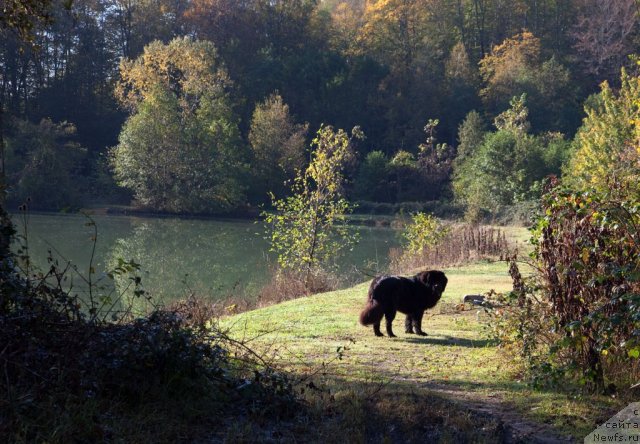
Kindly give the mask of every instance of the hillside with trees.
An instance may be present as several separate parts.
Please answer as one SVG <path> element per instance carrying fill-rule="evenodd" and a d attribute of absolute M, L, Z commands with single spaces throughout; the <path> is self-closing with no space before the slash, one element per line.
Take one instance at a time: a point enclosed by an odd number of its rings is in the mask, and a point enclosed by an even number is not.
<path fill-rule="evenodd" d="M 466 159 L 498 155 L 504 150 L 515 151 L 506 172 L 522 171 L 510 182 L 508 196 L 495 196 L 504 205 L 535 197 L 535 182 L 549 174 L 557 174 L 570 156 L 570 144 L 584 117 L 583 104 L 605 80 L 613 91 L 620 87 L 620 69 L 626 65 L 632 78 L 636 67 L 629 57 L 638 47 L 638 13 L 634 0 L 519 0 L 511 3 L 500 0 L 277 0 L 185 0 L 171 1 L 78 0 L 51 2 L 45 20 L 28 21 L 28 40 L 7 26 L 0 31 L 0 99 L 10 203 L 17 205 L 29 195 L 35 208 L 76 208 L 93 202 L 134 204 L 152 211 L 217 214 L 269 203 L 268 191 L 284 197 L 287 181 L 308 162 L 309 139 L 323 124 L 339 128 L 361 127 L 367 139 L 359 145 L 356 161 L 347 173 L 347 196 L 352 200 L 391 202 L 456 200 L 472 207 L 472 214 L 490 203 L 468 200 L 476 176 L 492 175 L 490 170 L 475 171 Z M 521 98 L 528 126 L 515 131 L 490 125 L 511 109 L 513 98 Z M 37 179 L 27 177 L 43 161 L 52 168 L 41 168 Z M 57 193 L 47 194 L 48 182 L 61 186 Z"/>

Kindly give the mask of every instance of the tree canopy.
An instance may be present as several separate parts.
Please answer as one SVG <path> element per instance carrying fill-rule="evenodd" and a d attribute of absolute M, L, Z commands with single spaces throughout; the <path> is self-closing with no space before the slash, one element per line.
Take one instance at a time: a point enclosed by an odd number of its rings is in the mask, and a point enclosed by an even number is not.
<path fill-rule="evenodd" d="M 242 149 L 235 117 L 230 106 L 225 87 L 227 83 L 225 70 L 216 63 L 214 47 L 209 43 L 180 38 L 164 45 L 156 41 L 145 48 L 145 53 L 135 61 L 123 61 L 121 68 L 123 81 L 118 85 L 118 95 L 121 101 L 135 111 L 124 125 L 118 144 L 112 151 L 112 162 L 116 178 L 121 186 L 131 189 L 140 204 L 157 210 L 175 212 L 192 212 L 223 211 L 235 208 L 244 201 L 244 187 L 241 182 L 245 154 Z"/>

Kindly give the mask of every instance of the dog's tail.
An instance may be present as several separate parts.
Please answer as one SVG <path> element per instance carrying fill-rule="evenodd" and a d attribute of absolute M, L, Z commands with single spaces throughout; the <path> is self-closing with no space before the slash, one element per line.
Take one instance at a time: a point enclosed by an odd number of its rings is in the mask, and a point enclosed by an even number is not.
<path fill-rule="evenodd" d="M 363 310 L 360 315 L 360 323 L 363 325 L 371 325 L 380 321 L 384 315 L 383 307 L 379 303 L 378 301 L 373 298 L 374 292 L 378 284 L 383 278 L 382 276 L 373 279 L 369 288 L 367 298 L 367 304 Z"/>
<path fill-rule="evenodd" d="M 371 325 L 378 322 L 383 318 L 384 314 L 382 306 L 375 300 L 369 300 L 366 306 L 360 314 L 360 323 L 363 325 Z"/>

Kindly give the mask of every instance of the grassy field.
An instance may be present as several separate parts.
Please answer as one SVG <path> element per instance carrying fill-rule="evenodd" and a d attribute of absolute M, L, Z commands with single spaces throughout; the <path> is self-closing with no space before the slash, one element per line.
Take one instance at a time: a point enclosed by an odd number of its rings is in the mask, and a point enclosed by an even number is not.
<path fill-rule="evenodd" d="M 441 303 L 424 317 L 423 328 L 430 336 L 418 337 L 404 333 L 404 316 L 400 314 L 393 323 L 397 338 L 375 337 L 371 328 L 358 325 L 358 314 L 364 305 L 368 282 L 351 288 L 294 300 L 222 319 L 220 324 L 280 367 L 312 384 L 307 392 L 316 412 L 305 427 L 313 428 L 313 442 L 327 440 L 340 429 L 347 441 L 385 442 L 458 441 L 502 442 L 507 439 L 500 432 L 506 428 L 526 441 L 545 434 L 555 439 L 579 440 L 614 413 L 620 402 L 608 397 L 584 398 L 576 394 L 533 390 L 520 380 L 519 366 L 488 340 L 484 325 L 485 312 L 468 306 L 462 311 L 459 305 L 464 294 L 511 290 L 506 262 L 482 262 L 445 270 L 450 280 Z M 290 427 L 291 438 L 294 442 L 306 428 Z"/>

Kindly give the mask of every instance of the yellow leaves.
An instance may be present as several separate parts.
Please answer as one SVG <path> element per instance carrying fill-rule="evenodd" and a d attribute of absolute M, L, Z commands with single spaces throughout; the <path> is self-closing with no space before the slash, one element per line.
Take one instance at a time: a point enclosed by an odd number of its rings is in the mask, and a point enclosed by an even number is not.
<path fill-rule="evenodd" d="M 364 22 L 359 35 L 359 41 L 373 50 L 391 57 L 395 57 L 406 63 L 414 56 L 417 49 L 424 44 L 428 36 L 428 21 L 431 16 L 432 0 L 371 0 L 366 3 L 364 14 Z"/>
<path fill-rule="evenodd" d="M 211 92 L 219 92 L 230 83 L 227 74 L 219 65 L 216 50 L 210 42 L 193 41 L 189 37 L 175 39 L 166 45 L 159 41 L 153 42 L 146 46 L 143 54 L 135 60 L 123 60 L 120 64 L 120 80 L 116 86 L 116 96 L 123 105 L 133 109 L 157 87 L 166 88 L 178 94 L 190 94 L 198 96 Z"/>
<path fill-rule="evenodd" d="M 418 253 L 427 248 L 435 246 L 440 243 L 449 232 L 450 228 L 442 223 L 439 219 L 429 214 L 423 213 L 417 213 L 412 216 L 412 223 L 406 227 L 403 236 L 408 242 L 407 248 L 410 253 Z"/>
<path fill-rule="evenodd" d="M 494 47 L 491 53 L 486 55 L 480 62 L 480 72 L 487 85 L 480 94 L 491 100 L 495 99 L 509 93 L 508 88 L 515 82 L 531 74 L 534 68 L 540 64 L 541 42 L 530 32 L 526 31 L 511 38 L 505 39 L 503 43 Z"/>
<path fill-rule="evenodd" d="M 594 187 L 602 190 L 607 189 L 612 178 L 637 188 L 637 180 L 640 151 L 640 78 L 628 75 L 623 69 L 621 80 L 621 87 L 617 95 L 605 81 L 601 86 L 601 92 L 586 110 L 587 116 L 576 136 L 576 151 L 565 174 L 575 187 Z"/>

